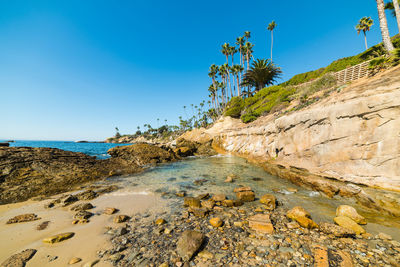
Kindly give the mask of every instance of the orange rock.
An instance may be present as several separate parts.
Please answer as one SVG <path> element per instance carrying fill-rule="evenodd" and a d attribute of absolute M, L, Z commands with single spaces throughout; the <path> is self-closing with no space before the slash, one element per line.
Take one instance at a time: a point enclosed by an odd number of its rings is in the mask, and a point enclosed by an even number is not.
<path fill-rule="evenodd" d="M 314 260 L 314 267 L 329 267 L 328 256 L 328 251 L 326 247 L 323 247 L 318 245 L 316 246 L 315 246 L 313 250 Z"/>
<path fill-rule="evenodd" d="M 270 218 L 268 214 L 258 214 L 253 216 L 248 219 L 249 223 L 249 227 L 258 232 L 264 233 L 271 234 L 274 232 L 274 228 L 271 222 Z"/>

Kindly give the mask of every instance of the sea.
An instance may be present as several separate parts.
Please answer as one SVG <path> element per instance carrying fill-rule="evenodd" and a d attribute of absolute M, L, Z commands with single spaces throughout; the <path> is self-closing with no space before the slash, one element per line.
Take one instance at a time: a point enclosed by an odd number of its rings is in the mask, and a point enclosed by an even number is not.
<path fill-rule="evenodd" d="M 77 152 L 81 152 L 91 156 L 94 156 L 99 159 L 105 159 L 111 157 L 107 153 L 108 150 L 114 147 L 127 145 L 129 144 L 122 144 L 102 143 L 96 142 L 80 143 L 72 141 L 42 141 L 20 140 L 16 140 L 9 143 L 11 147 L 45 147 L 56 148 L 69 151 Z M 0 140 L 0 142 L 6 142 L 9 140 Z"/>

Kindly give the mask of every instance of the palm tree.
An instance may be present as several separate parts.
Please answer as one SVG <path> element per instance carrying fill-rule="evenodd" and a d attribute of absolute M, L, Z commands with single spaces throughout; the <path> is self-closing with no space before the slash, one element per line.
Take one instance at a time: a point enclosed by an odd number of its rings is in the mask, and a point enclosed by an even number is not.
<path fill-rule="evenodd" d="M 209 69 L 209 71 L 208 76 L 211 77 L 214 88 L 216 88 L 216 77 L 218 73 L 219 67 L 217 65 L 213 64 L 212 64 Z"/>
<path fill-rule="evenodd" d="M 226 92 L 225 94 L 226 89 L 225 91 L 226 87 L 226 84 L 225 84 L 221 82 L 217 82 L 217 89 L 220 88 L 221 90 L 221 101 L 223 106 L 225 105 L 226 101 L 226 96 L 225 98 Z"/>
<path fill-rule="evenodd" d="M 226 63 L 229 64 L 230 47 L 231 46 L 227 43 L 224 43 L 222 46 L 222 51 L 221 49 L 222 55 L 223 53 L 226 57 Z"/>
<path fill-rule="evenodd" d="M 268 59 L 264 60 L 265 59 L 257 59 L 252 65 L 250 70 L 245 73 L 242 83 L 244 85 L 255 87 L 255 91 L 259 91 L 267 85 L 271 85 L 280 77 L 282 73 L 281 69 L 274 64 Z"/>
<path fill-rule="evenodd" d="M 368 31 L 369 31 L 373 24 L 373 20 L 369 17 L 364 17 L 360 19 L 358 24 L 356 26 L 357 33 L 360 34 L 360 32 L 363 32 L 365 41 L 365 45 L 367 51 L 368 48 L 366 33 Z"/>
<path fill-rule="evenodd" d="M 244 34 L 244 36 L 246 39 L 246 41 L 248 41 L 251 35 L 250 31 L 246 31 Z"/>
<path fill-rule="evenodd" d="M 225 63 L 225 64 L 222 65 L 223 69 L 224 72 L 225 70 L 225 77 L 227 77 L 228 85 L 231 95 L 231 97 L 233 96 L 232 91 L 231 85 L 230 72 L 230 67 L 229 65 Z"/>
<path fill-rule="evenodd" d="M 234 64 L 234 54 L 238 53 L 237 52 L 237 49 L 233 46 L 231 46 L 229 50 L 231 56 L 232 62 L 232 67 Z"/>
<path fill-rule="evenodd" d="M 380 28 L 384 46 L 386 50 L 390 53 L 394 50 L 394 47 L 391 41 L 387 23 L 387 21 L 385 13 L 384 4 L 383 0 L 376 0 L 377 4 L 378 13 L 379 17 Z"/>
<path fill-rule="evenodd" d="M 209 86 L 208 90 L 210 93 L 210 98 L 211 98 L 214 109 L 217 110 L 217 105 L 216 101 L 218 101 L 218 98 L 216 96 L 216 91 L 217 91 L 213 84 Z"/>
<path fill-rule="evenodd" d="M 247 70 L 249 70 L 250 66 L 250 60 L 253 52 L 252 48 L 255 46 L 249 42 L 246 42 L 244 46 L 245 53 L 246 57 L 247 65 Z"/>
<path fill-rule="evenodd" d="M 397 23 L 400 33 L 400 8 L 398 0 L 394 0 L 391 2 L 389 2 L 385 4 L 385 9 L 387 10 L 391 10 L 392 12 L 392 16 L 396 18 L 397 19 Z"/>
<path fill-rule="evenodd" d="M 240 96 L 241 94 L 240 86 L 240 82 L 239 75 L 244 69 L 241 65 L 234 65 L 232 68 L 232 73 L 236 79 L 237 91 L 237 96 Z"/>
<path fill-rule="evenodd" d="M 271 31 L 271 60 L 272 62 L 273 48 L 273 32 L 277 25 L 276 25 L 275 21 L 273 21 L 268 25 L 267 30 Z"/>
<path fill-rule="evenodd" d="M 239 46 L 240 64 L 241 66 L 243 62 L 242 59 L 242 47 L 243 47 L 245 42 L 244 37 L 237 37 L 236 41 L 237 40 L 236 44 Z"/>

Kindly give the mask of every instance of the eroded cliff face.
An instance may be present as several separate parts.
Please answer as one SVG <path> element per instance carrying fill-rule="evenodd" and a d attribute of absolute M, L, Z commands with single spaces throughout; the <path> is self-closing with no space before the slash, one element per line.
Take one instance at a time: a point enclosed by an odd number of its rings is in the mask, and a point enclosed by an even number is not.
<path fill-rule="evenodd" d="M 261 118 L 254 122 L 246 125 L 237 120 L 224 118 L 207 131 L 216 141 L 217 147 L 229 152 L 274 162 L 281 165 L 307 169 L 311 173 L 334 178 L 343 181 L 391 190 L 400 191 L 400 68 L 398 67 L 369 79 L 362 79 L 321 101 L 302 110 L 278 117 L 273 115 Z"/>

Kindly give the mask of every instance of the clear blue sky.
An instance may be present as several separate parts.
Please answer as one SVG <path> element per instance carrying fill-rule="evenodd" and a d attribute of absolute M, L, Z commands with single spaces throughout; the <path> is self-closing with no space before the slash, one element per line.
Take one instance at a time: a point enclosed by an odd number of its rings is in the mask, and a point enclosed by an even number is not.
<path fill-rule="evenodd" d="M 196 104 L 207 97 L 210 81 L 207 75 L 209 64 L 223 64 L 225 59 L 220 52 L 220 46 L 225 42 L 232 42 L 246 30 L 251 31 L 256 58 L 269 57 L 270 38 L 265 26 L 272 20 L 276 20 L 274 60 L 284 70 L 284 80 L 298 73 L 320 68 L 339 58 L 362 52 L 364 48 L 363 37 L 357 35 L 354 26 L 362 16 L 371 16 L 376 22 L 368 36 L 370 46 L 381 41 L 375 0 L 297 1 L 270 1 L 260 0 L 236 1 L 208 0 L 194 1 L 130 0 L 108 1 L 96 0 L 40 1 L 0 0 L 0 139 L 75 140 L 102 140 L 114 134 L 114 127 L 118 126 L 123 134 L 135 132 L 137 126 L 147 123 L 157 126 L 156 118 L 175 124 L 185 105 Z M 398 32 L 394 19 L 388 14 L 391 36 Z"/>

